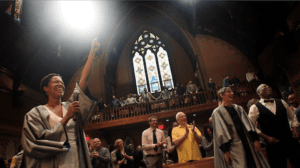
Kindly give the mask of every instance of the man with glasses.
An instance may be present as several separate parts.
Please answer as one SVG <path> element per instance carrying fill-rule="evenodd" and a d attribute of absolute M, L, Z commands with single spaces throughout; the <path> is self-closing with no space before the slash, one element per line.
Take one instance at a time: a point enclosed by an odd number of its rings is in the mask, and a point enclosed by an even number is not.
<path fill-rule="evenodd" d="M 146 129 L 142 134 L 142 146 L 144 150 L 144 152 L 146 156 L 146 160 L 147 164 L 146 163 L 147 168 L 162 168 L 162 158 L 163 160 L 162 151 L 165 144 L 166 144 L 165 139 L 164 133 L 162 130 L 158 129 L 157 128 L 157 118 L 156 116 L 152 116 L 148 118 L 148 123 L 149 121 L 150 128 Z"/>
<path fill-rule="evenodd" d="M 288 105 L 284 100 L 280 99 L 275 99 L 271 98 L 272 92 L 272 88 L 266 84 L 261 84 L 257 89 L 257 93 L 261 99 L 255 104 L 250 107 L 249 117 L 255 126 L 257 121 L 261 128 L 261 129 L 256 128 L 258 135 L 266 140 L 266 150 L 270 166 L 273 168 L 285 168 L 287 165 L 287 158 L 290 162 L 294 167 L 300 167 L 300 161 L 299 163 L 300 154 L 298 149 L 299 147 L 299 143 L 296 138 L 300 137 L 299 136 L 297 129 L 300 125 L 295 115 L 291 110 Z"/>
<path fill-rule="evenodd" d="M 189 161 L 200 160 L 201 158 L 200 152 L 198 144 L 201 144 L 202 140 L 202 137 L 200 131 L 195 126 L 195 122 L 192 123 L 194 124 L 188 125 L 187 122 L 186 114 L 182 112 L 178 112 L 176 115 L 176 119 L 179 124 L 179 126 L 178 127 L 174 127 L 172 131 L 172 136 L 173 144 L 176 146 L 178 154 L 178 163 L 184 163 Z"/>

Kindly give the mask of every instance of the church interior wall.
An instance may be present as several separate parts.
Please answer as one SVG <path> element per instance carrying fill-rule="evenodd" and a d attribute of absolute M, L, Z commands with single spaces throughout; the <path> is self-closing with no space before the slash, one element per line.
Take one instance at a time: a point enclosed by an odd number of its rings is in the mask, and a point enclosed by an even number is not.
<path fill-rule="evenodd" d="M 236 48 L 225 41 L 208 35 L 202 35 L 200 34 L 196 36 L 196 40 L 201 52 L 201 58 L 197 58 L 203 60 L 203 66 L 205 66 L 206 74 L 208 78 L 212 77 L 217 86 L 222 86 L 222 82 L 226 75 L 230 74 L 232 78 L 234 75 L 242 81 L 245 81 L 245 76 L 248 71 L 248 67 L 253 68 L 252 64 L 248 61 L 247 57 Z M 207 86 L 208 79 L 205 79 L 205 83 Z"/>

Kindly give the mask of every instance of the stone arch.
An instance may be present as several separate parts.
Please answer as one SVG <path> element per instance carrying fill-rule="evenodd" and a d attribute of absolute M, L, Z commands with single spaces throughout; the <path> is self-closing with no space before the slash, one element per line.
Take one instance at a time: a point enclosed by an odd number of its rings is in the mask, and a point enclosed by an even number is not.
<path fill-rule="evenodd" d="M 127 40 L 138 31 L 144 31 L 141 29 L 141 25 L 145 27 L 155 27 L 165 33 L 169 35 L 180 44 L 187 54 L 191 62 L 194 70 L 196 66 L 194 59 L 194 52 L 191 44 L 189 40 L 184 32 L 176 22 L 175 22 L 169 17 L 163 13 L 151 7 L 140 4 L 135 6 L 132 10 L 130 10 L 122 20 L 119 25 L 116 29 L 112 36 L 110 43 L 108 46 L 106 64 L 106 73 L 105 78 L 106 92 L 107 100 L 110 101 L 112 89 L 109 87 L 116 87 L 116 67 L 119 61 L 118 61 L 125 45 L 129 42 Z M 137 37 L 138 35 L 141 33 L 137 33 Z M 136 20 L 133 22 L 129 21 Z M 160 37 L 163 38 L 163 36 Z"/>

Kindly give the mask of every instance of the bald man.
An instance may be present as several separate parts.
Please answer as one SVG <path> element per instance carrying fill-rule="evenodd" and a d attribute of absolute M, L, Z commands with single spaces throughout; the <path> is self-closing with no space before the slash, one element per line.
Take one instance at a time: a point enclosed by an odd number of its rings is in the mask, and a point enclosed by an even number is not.
<path fill-rule="evenodd" d="M 91 160 L 93 168 L 110 168 L 111 156 L 111 155 L 108 149 L 104 147 L 101 146 L 101 142 L 99 138 L 95 138 L 93 141 L 93 145 L 94 149 L 90 155 L 92 159 Z"/>
<path fill-rule="evenodd" d="M 288 157 L 291 164 L 296 167 L 300 167 L 300 163 L 298 160 L 300 157 L 300 153 L 296 150 L 299 143 L 296 138 L 300 137 L 299 136 L 297 129 L 300 125 L 295 115 L 291 110 L 288 105 L 284 100 L 280 99 L 275 99 L 271 98 L 272 92 L 272 88 L 265 84 L 261 84 L 257 89 L 257 93 L 260 97 L 260 101 L 251 106 L 248 115 L 255 127 L 257 121 L 262 129 L 260 130 L 256 128 L 258 135 L 265 139 L 267 143 L 266 148 L 269 163 L 272 168 L 285 168 L 287 165 L 287 159 Z M 294 131 L 291 131 L 289 122 L 291 125 Z"/>
<path fill-rule="evenodd" d="M 192 123 L 194 124 L 188 125 L 187 123 L 187 119 L 185 113 L 179 111 L 176 115 L 176 119 L 179 124 L 179 126 L 178 127 L 174 127 L 172 131 L 172 138 L 173 142 L 177 149 L 178 155 L 178 163 L 184 163 L 189 161 L 200 160 L 201 158 L 200 151 L 198 146 L 202 141 L 202 137 L 200 131 L 195 126 L 195 122 Z"/>

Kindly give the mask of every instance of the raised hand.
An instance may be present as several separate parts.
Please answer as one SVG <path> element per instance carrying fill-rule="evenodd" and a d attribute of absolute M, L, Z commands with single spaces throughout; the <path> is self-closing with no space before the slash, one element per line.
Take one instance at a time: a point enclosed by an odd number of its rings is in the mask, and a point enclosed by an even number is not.
<path fill-rule="evenodd" d="M 189 134 L 189 128 L 187 127 L 189 127 L 187 123 L 185 123 L 186 134 Z"/>
<path fill-rule="evenodd" d="M 162 142 L 158 142 L 154 145 L 157 147 L 160 147 L 162 144 Z"/>
<path fill-rule="evenodd" d="M 257 152 L 261 152 L 261 146 L 259 142 L 260 141 L 255 140 L 257 141 L 254 141 L 254 145 L 255 149 Z"/>
<path fill-rule="evenodd" d="M 92 50 L 95 54 L 98 50 L 99 52 L 100 46 L 100 45 L 97 40 L 97 38 L 95 38 L 92 43 L 91 46 L 91 52 Z"/>
<path fill-rule="evenodd" d="M 79 108 L 79 102 L 77 101 L 73 101 L 69 106 L 68 111 L 67 109 L 67 114 L 66 115 L 69 119 L 74 117 L 74 115 L 80 111 Z"/>
<path fill-rule="evenodd" d="M 98 152 L 93 152 L 92 155 L 93 159 L 94 158 L 100 157 L 99 156 Z"/>
<path fill-rule="evenodd" d="M 192 127 L 191 128 L 192 132 L 196 131 L 195 130 L 195 122 L 194 120 L 192 124 L 191 122 Z"/>

